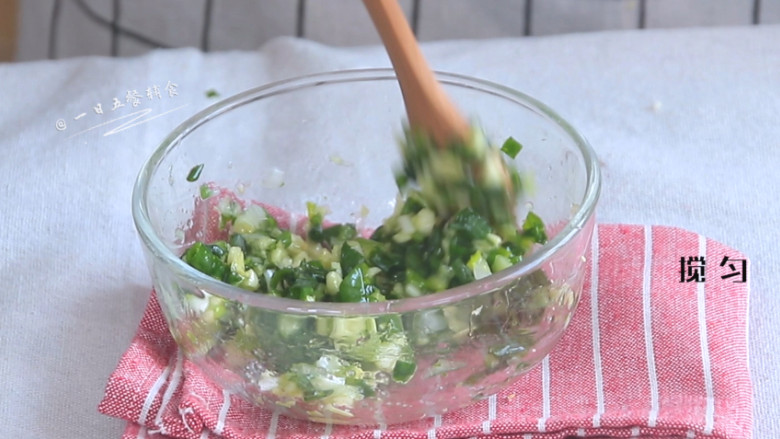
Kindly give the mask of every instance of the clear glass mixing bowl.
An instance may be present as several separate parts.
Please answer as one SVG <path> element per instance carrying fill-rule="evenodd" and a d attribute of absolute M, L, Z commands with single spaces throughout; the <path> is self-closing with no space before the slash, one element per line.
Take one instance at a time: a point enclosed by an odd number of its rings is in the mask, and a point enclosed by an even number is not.
<path fill-rule="evenodd" d="M 406 111 L 392 70 L 378 69 L 319 74 L 278 82 L 241 93 L 201 111 L 172 131 L 144 166 L 134 187 L 132 210 L 156 291 L 171 332 L 185 355 L 219 386 L 284 415 L 316 421 L 349 424 L 389 424 L 449 412 L 491 395 L 514 382 L 551 351 L 572 317 L 580 297 L 600 185 L 599 168 L 592 148 L 568 123 L 544 105 L 523 94 L 503 86 L 464 76 L 440 73 L 438 78 L 457 105 L 497 144 L 512 135 L 524 148 L 511 163 L 534 182 L 518 209 L 519 219 L 531 208 L 547 224 L 550 240 L 518 264 L 476 282 L 431 295 L 377 303 L 311 303 L 253 293 L 219 282 L 191 268 L 179 258 L 194 240 L 214 237 L 219 195 L 201 200 L 203 183 L 243 200 L 260 202 L 302 215 L 308 200 L 328 207 L 330 222 L 356 222 L 363 228 L 377 227 L 392 211 L 397 193 L 392 167 L 401 162 L 397 145 Z M 408 383 L 396 382 L 384 371 L 360 371 L 347 380 L 330 374 L 343 353 L 334 347 L 335 327 L 360 332 L 369 326 L 392 323 L 400 326 L 411 347 L 416 370 Z M 290 384 L 284 373 L 304 368 L 311 382 Z M 188 172 L 199 163 L 204 165 L 198 182 L 187 181 Z M 360 381 L 369 375 L 376 388 L 367 390 Z M 362 333 L 347 342 L 362 343 L 371 335 Z M 327 392 L 302 392 L 310 383 Z"/>

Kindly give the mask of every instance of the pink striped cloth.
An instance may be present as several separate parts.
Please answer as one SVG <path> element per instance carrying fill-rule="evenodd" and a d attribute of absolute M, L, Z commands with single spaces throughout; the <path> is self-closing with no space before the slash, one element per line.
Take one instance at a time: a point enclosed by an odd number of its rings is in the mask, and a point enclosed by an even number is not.
<path fill-rule="evenodd" d="M 153 293 L 134 340 L 111 376 L 99 409 L 102 413 L 128 421 L 123 438 L 242 438 L 391 438 L 406 439 L 491 438 L 546 439 L 576 437 L 751 438 L 752 419 L 752 388 L 748 369 L 747 328 L 748 282 L 741 283 L 744 255 L 717 242 L 685 230 L 661 226 L 598 225 L 592 244 L 592 257 L 579 307 L 560 343 L 543 362 L 510 387 L 465 409 L 412 423 L 364 428 L 311 423 L 290 419 L 256 407 L 216 387 L 182 356 L 168 330 Z M 705 256 L 704 273 L 696 272 L 696 261 L 683 269 L 681 258 Z M 702 282 L 688 280 L 697 274 L 705 276 Z"/>

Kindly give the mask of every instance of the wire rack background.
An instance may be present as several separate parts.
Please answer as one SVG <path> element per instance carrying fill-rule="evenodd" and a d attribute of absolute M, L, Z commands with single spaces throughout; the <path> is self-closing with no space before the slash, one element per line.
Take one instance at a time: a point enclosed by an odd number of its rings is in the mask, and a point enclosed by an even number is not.
<path fill-rule="evenodd" d="M 257 48 L 269 39 L 279 36 L 297 36 L 335 45 L 377 44 L 378 39 L 359 0 L 21 0 L 20 38 L 18 42 L 17 59 L 24 60 L 90 55 L 133 56 L 155 48 L 196 47 L 204 51 Z M 458 38 L 510 37 L 604 30 L 725 25 L 733 26 L 780 23 L 780 0 L 400 0 L 414 31 L 422 41 Z"/>

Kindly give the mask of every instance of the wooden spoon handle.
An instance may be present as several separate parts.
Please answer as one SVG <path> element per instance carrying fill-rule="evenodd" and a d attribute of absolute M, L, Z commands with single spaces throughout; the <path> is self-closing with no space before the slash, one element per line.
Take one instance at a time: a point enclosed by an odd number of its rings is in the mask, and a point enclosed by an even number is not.
<path fill-rule="evenodd" d="M 469 131 L 469 124 L 444 92 L 427 63 L 419 47 L 403 11 L 396 0 L 362 0 L 385 46 L 398 78 L 407 111 L 410 127 L 422 130 L 432 136 L 440 147 L 446 146 L 450 141 L 467 138 Z"/>

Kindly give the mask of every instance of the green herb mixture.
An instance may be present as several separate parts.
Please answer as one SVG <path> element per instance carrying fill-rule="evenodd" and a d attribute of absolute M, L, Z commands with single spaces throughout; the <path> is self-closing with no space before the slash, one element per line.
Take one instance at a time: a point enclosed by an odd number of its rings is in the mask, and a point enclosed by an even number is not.
<path fill-rule="evenodd" d="M 516 171 L 506 165 L 502 152 L 514 158 L 522 147 L 511 137 L 500 149 L 491 146 L 476 130 L 471 140 L 438 150 L 424 137 L 407 134 L 402 146 L 403 168 L 396 178 L 402 197 L 393 214 L 367 238 L 361 237 L 353 224 L 326 225 L 326 209 L 311 203 L 307 205 L 308 221 L 303 236 L 281 228 L 272 215 L 254 203 L 243 209 L 237 203 L 225 200 L 221 205 L 222 222 L 230 234 L 225 241 L 194 243 L 181 257 L 191 266 L 212 277 L 252 292 L 312 302 L 377 302 L 421 296 L 472 282 L 517 264 L 534 244 L 544 244 L 547 238 L 541 218 L 530 212 L 518 228 L 514 214 L 522 183 Z M 388 378 L 394 383 L 406 383 L 415 375 L 417 367 L 413 345 L 427 342 L 422 336 L 410 341 L 405 322 L 398 316 L 301 319 L 286 315 L 254 319 L 237 305 L 209 295 L 205 326 L 227 338 L 230 351 L 251 361 L 269 362 L 278 345 L 279 352 L 288 352 L 290 343 L 299 343 L 310 348 L 283 359 L 274 359 L 276 370 L 286 370 L 279 375 L 268 370 L 254 377 L 261 387 L 269 388 L 280 406 L 316 403 L 321 416 L 323 406 L 331 415 L 350 416 L 350 409 L 357 400 L 374 396 Z M 466 317 L 451 312 L 438 324 L 453 334 L 462 332 L 472 310 L 466 310 Z M 267 342 L 261 348 L 246 341 L 259 332 Z M 188 179 L 202 170 L 196 166 Z M 542 274 L 539 285 L 548 282 Z"/>
<path fill-rule="evenodd" d="M 229 240 L 209 243 L 197 242 L 185 252 L 183 259 L 193 267 L 215 278 L 250 291 L 306 301 L 349 302 L 372 302 L 421 296 L 465 284 L 502 270 L 519 262 L 533 244 L 547 242 L 544 225 L 538 216 L 530 212 L 519 230 L 515 224 L 514 208 L 521 181 L 516 171 L 505 166 L 499 149 L 490 147 L 482 136 L 474 136 L 474 140 L 439 150 L 420 137 L 413 139 L 409 136 L 403 144 L 403 171 L 396 180 L 405 198 L 388 219 L 367 238 L 360 237 L 354 224 L 325 225 L 326 209 L 311 203 L 307 205 L 308 221 L 304 237 L 281 228 L 275 219 L 259 205 L 251 205 L 243 210 L 233 202 L 222 206 L 222 224 L 230 227 Z M 519 143 L 510 138 L 502 149 L 514 155 L 519 151 Z M 513 192 L 507 190 L 505 178 L 509 179 Z M 419 188 L 409 189 L 410 183 L 416 183 Z M 199 175 L 203 166 L 195 167 Z"/>

